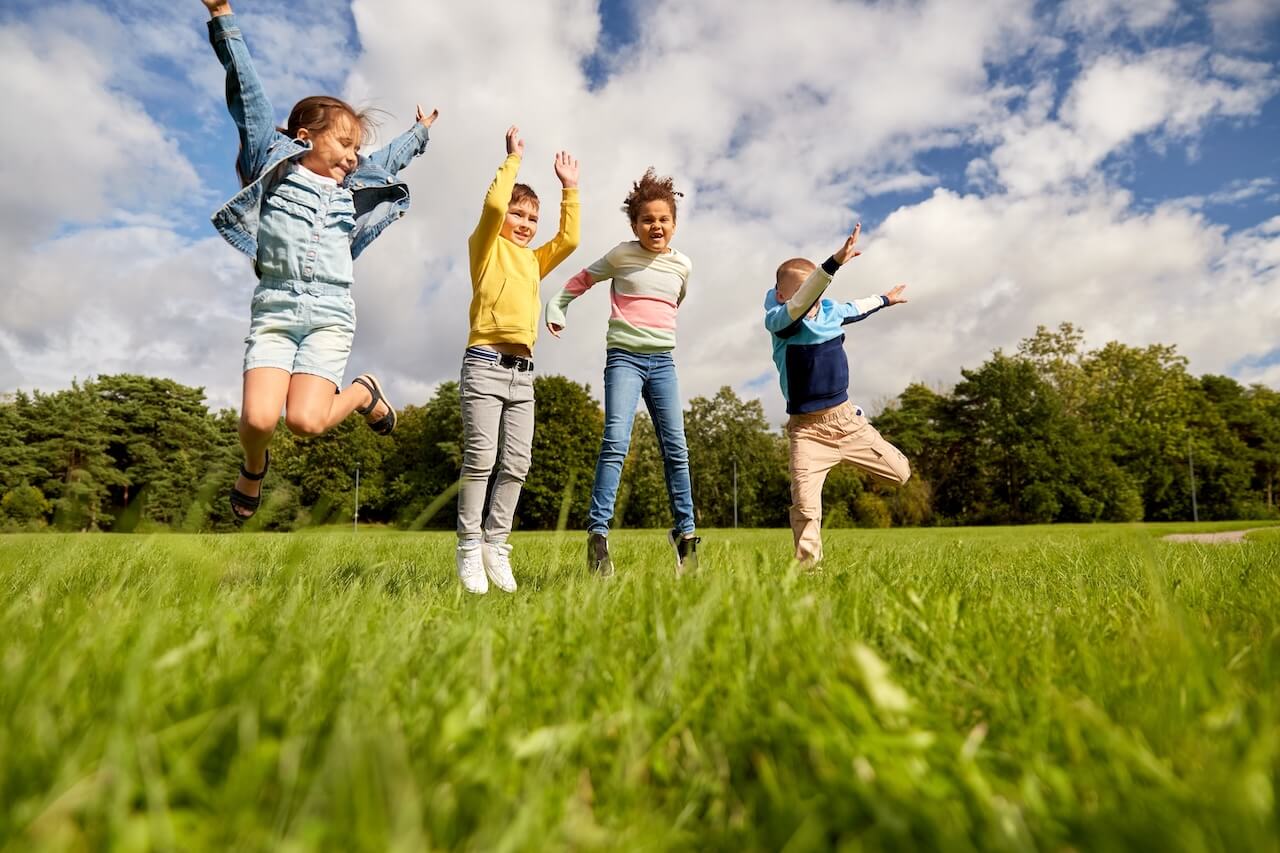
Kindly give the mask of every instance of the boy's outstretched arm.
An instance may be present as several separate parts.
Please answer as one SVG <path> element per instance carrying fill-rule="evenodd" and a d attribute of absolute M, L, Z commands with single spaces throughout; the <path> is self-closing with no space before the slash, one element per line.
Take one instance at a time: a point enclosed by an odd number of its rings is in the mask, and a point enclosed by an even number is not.
<path fill-rule="evenodd" d="M 437 108 L 429 114 L 425 113 L 421 105 L 416 106 L 416 120 L 412 128 L 394 139 L 384 147 L 368 155 L 365 160 L 378 166 L 393 175 L 403 169 L 417 156 L 423 153 L 429 140 L 429 129 L 440 115 Z"/>
<path fill-rule="evenodd" d="M 229 112 L 237 127 L 241 146 L 237 162 L 242 179 L 248 180 L 265 166 L 269 150 L 277 132 L 272 108 L 253 65 L 247 46 L 237 25 L 228 0 L 201 0 L 210 13 L 209 37 L 216 54 L 226 70 L 226 99 Z"/>
<path fill-rule="evenodd" d="M 578 182 L 579 172 L 578 161 L 566 151 L 560 151 L 555 155 L 554 166 L 555 172 L 562 185 L 562 196 L 560 210 L 560 228 L 552 240 L 533 250 L 539 265 L 540 276 L 545 277 L 578 247 L 580 240 L 580 209 L 578 193 Z"/>
<path fill-rule="evenodd" d="M 906 284 L 899 284 L 884 294 L 856 299 L 836 306 L 836 312 L 841 318 L 841 324 L 845 325 L 863 320 L 883 308 L 891 305 L 903 303 L 908 301 L 902 294 L 905 289 Z"/>

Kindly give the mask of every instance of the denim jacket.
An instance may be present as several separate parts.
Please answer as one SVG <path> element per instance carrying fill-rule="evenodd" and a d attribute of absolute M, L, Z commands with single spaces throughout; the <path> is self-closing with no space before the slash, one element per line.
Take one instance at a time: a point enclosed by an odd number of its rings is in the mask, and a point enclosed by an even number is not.
<path fill-rule="evenodd" d="M 241 173 L 251 181 L 211 217 L 216 230 L 233 246 L 256 260 L 260 209 L 265 192 L 279 180 L 288 164 L 304 156 L 311 146 L 309 142 L 292 139 L 277 130 L 272 110 L 233 14 L 212 17 L 208 23 L 211 44 L 227 72 L 226 93 L 228 108 L 238 130 L 242 147 L 237 165 Z M 416 121 L 412 128 L 369 156 L 360 155 L 358 165 L 346 178 L 342 185 L 352 191 L 355 209 L 355 226 L 351 232 L 351 253 L 354 260 L 392 221 L 404 216 L 410 200 L 407 184 L 396 180 L 396 174 L 425 149 L 428 139 L 427 127 Z"/>

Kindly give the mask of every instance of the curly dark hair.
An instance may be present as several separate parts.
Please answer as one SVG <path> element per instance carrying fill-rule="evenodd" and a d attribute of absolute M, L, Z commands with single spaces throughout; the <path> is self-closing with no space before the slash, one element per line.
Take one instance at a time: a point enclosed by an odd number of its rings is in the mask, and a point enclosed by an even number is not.
<path fill-rule="evenodd" d="M 622 209 L 633 225 L 637 222 L 642 206 L 649 202 L 659 200 L 666 201 L 670 208 L 673 220 L 676 218 L 677 206 L 676 197 L 683 197 L 683 193 L 675 190 L 673 178 L 667 176 L 659 178 L 653 167 L 649 167 L 640 180 L 635 182 L 631 192 L 626 198 Z"/>

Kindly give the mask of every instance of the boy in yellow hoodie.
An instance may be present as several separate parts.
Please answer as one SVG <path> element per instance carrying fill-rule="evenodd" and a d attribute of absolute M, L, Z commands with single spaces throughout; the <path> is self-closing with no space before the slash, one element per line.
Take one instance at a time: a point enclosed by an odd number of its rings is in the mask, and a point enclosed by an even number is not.
<path fill-rule="evenodd" d="M 555 155 L 554 170 L 562 185 L 560 229 L 554 238 L 536 249 L 528 248 L 538 228 L 539 200 L 530 186 L 515 182 L 525 145 L 514 125 L 506 133 L 507 156 L 487 192 L 480 220 L 468 243 L 473 295 L 470 307 L 470 333 L 461 371 L 460 391 L 464 437 L 463 460 L 458 506 L 456 565 L 460 582 L 469 593 L 484 594 L 490 581 L 506 592 L 515 592 L 516 584 L 510 565 L 511 546 L 507 542 L 522 485 L 529 470 L 534 423 L 533 348 L 537 335 L 541 308 L 539 282 L 572 253 L 580 241 L 577 160 L 563 150 Z M 499 466 L 485 517 L 486 490 L 495 465 Z"/>

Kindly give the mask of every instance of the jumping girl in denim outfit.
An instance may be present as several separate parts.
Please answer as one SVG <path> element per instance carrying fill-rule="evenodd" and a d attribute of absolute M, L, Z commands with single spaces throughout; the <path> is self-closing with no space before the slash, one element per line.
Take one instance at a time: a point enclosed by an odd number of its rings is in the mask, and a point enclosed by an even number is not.
<path fill-rule="evenodd" d="M 675 526 L 668 535 L 676 553 L 676 572 L 694 567 L 697 561 L 694 511 L 681 403 L 673 358 L 677 311 L 685 296 L 692 267 L 689 258 L 668 245 L 676 227 L 676 195 L 671 178 L 657 178 L 651 168 L 633 187 L 623 206 L 637 240 L 622 243 L 568 281 L 546 306 L 546 327 L 557 338 L 566 325 L 565 311 L 570 303 L 600 281 L 611 279 L 611 310 L 606 345 L 604 434 L 596 469 L 588 520 L 588 567 L 606 576 L 614 573 L 607 540 L 623 466 L 629 447 L 637 404 L 643 396 L 653 422 L 664 465 L 664 472 Z"/>
<path fill-rule="evenodd" d="M 227 0 L 201 0 L 210 13 L 209 34 L 214 50 L 227 72 L 227 105 L 241 137 L 236 169 L 244 188 L 213 216 L 214 226 L 230 244 L 253 259 L 259 282 L 251 301 L 251 321 L 246 350 L 239 435 L 246 458 L 230 497 L 233 514 L 241 521 L 254 515 L 260 503 L 261 482 L 269 467 L 268 447 L 283 406 L 289 430 L 300 436 L 319 436 L 355 411 L 363 414 L 376 433 L 390 434 L 398 419 L 375 376 L 364 373 L 338 394 L 351 347 L 356 317 L 351 291 L 354 259 L 394 220 L 404 215 L 409 205 L 409 191 L 395 176 L 428 144 L 428 129 L 439 115 L 418 109 L 415 126 L 369 157 L 357 153 L 369 124 L 367 115 L 330 96 L 307 97 L 292 108 L 286 129 L 277 129 L 271 108 Z"/>

